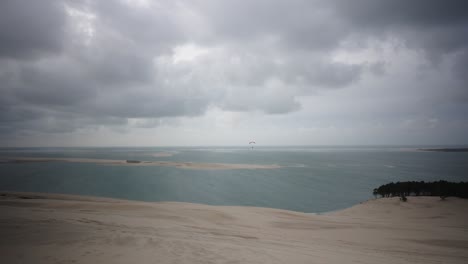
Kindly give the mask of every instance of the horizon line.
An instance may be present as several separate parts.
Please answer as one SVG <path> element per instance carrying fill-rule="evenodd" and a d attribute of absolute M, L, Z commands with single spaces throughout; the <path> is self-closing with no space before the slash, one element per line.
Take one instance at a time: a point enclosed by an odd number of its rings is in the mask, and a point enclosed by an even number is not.
<path fill-rule="evenodd" d="M 148 146 L 138 145 L 93 145 L 75 146 L 71 145 L 67 146 L 0 146 L 0 149 L 17 148 L 166 148 L 193 147 L 252 147 L 247 143 L 244 145 L 152 145 Z M 254 147 L 468 147 L 468 144 L 338 144 L 334 145 L 328 144 L 304 145 L 263 145 L 259 144 Z"/>

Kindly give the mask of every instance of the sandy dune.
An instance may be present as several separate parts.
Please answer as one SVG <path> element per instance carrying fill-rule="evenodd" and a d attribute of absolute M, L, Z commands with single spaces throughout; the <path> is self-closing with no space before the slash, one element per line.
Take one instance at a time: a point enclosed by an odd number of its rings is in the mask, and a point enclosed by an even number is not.
<path fill-rule="evenodd" d="M 276 169 L 281 167 L 275 164 L 270 165 L 256 164 L 243 164 L 221 163 L 207 163 L 185 162 L 161 161 L 137 161 L 117 160 L 101 159 L 79 158 L 70 158 L 36 157 L 9 157 L 7 158 L 2 158 L 0 162 L 7 163 L 26 163 L 49 162 L 63 162 L 86 163 L 91 163 L 109 165 L 138 166 L 161 166 L 174 167 L 186 169 L 220 170 L 239 169 Z"/>
<path fill-rule="evenodd" d="M 215 206 L 184 203 L 148 203 L 88 197 L 58 195 L 2 193 L 0 197 L 0 255 L 3 263 L 373 263 L 468 263 L 468 200 L 453 198 L 442 201 L 435 197 L 410 197 L 407 204 L 393 198 L 372 200 L 342 211 L 318 215 L 266 208 Z"/>

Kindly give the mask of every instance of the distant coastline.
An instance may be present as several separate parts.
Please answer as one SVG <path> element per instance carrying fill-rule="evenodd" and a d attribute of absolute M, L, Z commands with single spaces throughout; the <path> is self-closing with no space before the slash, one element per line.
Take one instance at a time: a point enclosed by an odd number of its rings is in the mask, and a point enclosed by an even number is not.
<path fill-rule="evenodd" d="M 468 152 L 468 147 L 464 147 L 466 148 L 423 148 L 417 149 L 420 151 L 438 152 Z"/>

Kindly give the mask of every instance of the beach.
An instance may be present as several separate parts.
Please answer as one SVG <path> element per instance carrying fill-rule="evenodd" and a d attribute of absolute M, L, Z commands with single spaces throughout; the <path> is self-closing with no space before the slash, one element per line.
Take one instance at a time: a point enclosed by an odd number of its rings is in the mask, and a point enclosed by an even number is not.
<path fill-rule="evenodd" d="M 467 263 L 468 256 L 468 200 L 449 197 L 443 201 L 436 197 L 409 197 L 407 202 L 402 202 L 397 198 L 385 198 L 366 201 L 347 209 L 321 214 L 312 214 L 269 208 L 230 206 L 214 206 L 188 203 L 168 202 L 152 203 L 83 196 L 33 193 L 15 193 L 5 192 L 0 194 L 0 253 L 3 263 L 250 263 Z"/>

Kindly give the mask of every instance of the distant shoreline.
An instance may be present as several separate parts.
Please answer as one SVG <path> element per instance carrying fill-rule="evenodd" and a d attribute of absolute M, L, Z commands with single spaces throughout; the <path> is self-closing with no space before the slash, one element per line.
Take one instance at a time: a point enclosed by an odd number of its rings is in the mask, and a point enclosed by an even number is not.
<path fill-rule="evenodd" d="M 468 152 L 468 148 L 422 148 L 417 150 L 421 151 L 436 152 Z"/>

